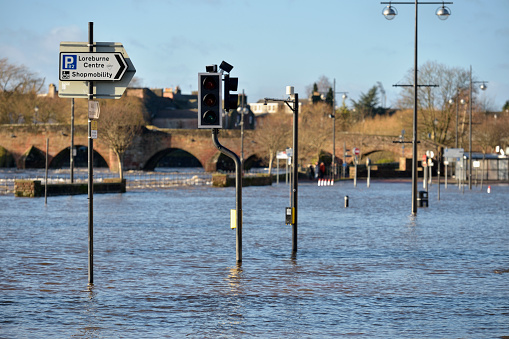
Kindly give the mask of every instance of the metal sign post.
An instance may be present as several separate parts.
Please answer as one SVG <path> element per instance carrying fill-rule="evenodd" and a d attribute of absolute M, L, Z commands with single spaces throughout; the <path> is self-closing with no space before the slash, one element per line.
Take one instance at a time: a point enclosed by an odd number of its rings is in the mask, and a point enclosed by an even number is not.
<path fill-rule="evenodd" d="M 70 157 L 70 180 L 71 184 L 74 183 L 74 155 L 75 157 L 74 151 L 75 153 L 74 146 L 74 98 L 71 98 L 71 136 Z"/>
<path fill-rule="evenodd" d="M 358 167 L 357 169 L 358 161 L 358 156 L 360 153 L 360 152 L 359 148 L 355 147 L 353 148 L 354 158 L 355 171 L 354 180 L 354 187 L 357 187 L 357 177 Z"/>
<path fill-rule="evenodd" d="M 371 161 L 368 157 L 366 161 L 367 171 L 367 186 L 369 189 L 370 185 L 370 179 L 371 165 Z"/>
<path fill-rule="evenodd" d="M 48 182 L 48 165 L 49 147 L 49 138 L 46 138 L 46 149 L 45 168 L 45 205 L 47 205 L 47 200 Z"/>
<path fill-rule="evenodd" d="M 437 178 L 438 183 L 437 184 L 438 188 L 437 197 L 439 201 L 440 199 L 440 177 L 441 173 L 440 166 L 441 166 L 440 161 L 441 154 L 439 152 L 437 159 Z"/>
<path fill-rule="evenodd" d="M 59 71 L 59 97 L 69 98 L 73 99 L 71 109 L 71 184 L 74 180 L 73 176 L 74 162 L 74 98 L 85 98 L 89 100 L 88 134 L 88 284 L 92 286 L 94 282 L 93 271 L 93 139 L 97 137 L 97 120 L 99 116 L 99 105 L 92 100 L 96 98 L 109 99 L 117 99 L 121 97 L 136 71 L 122 44 L 111 42 L 93 42 L 93 22 L 88 22 L 88 42 L 60 42 Z"/>
<path fill-rule="evenodd" d="M 88 281 L 89 285 L 93 285 L 93 212 L 93 140 L 91 136 L 91 124 L 92 120 L 89 117 L 88 122 L 88 213 Z M 89 52 L 93 52 L 94 48 L 93 45 L 93 22 L 89 22 L 88 41 Z M 89 81 L 88 86 L 88 101 L 93 100 L 94 96 L 93 91 L 93 81 Z"/>

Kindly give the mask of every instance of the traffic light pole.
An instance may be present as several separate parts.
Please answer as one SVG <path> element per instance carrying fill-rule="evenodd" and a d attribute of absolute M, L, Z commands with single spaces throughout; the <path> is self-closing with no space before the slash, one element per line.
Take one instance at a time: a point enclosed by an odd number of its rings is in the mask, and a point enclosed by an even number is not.
<path fill-rule="evenodd" d="M 229 157 L 235 162 L 236 172 L 236 259 L 238 263 L 242 263 L 242 170 L 240 158 L 232 151 L 226 148 L 219 143 L 218 136 L 218 129 L 214 128 L 212 131 L 212 139 L 215 147 L 222 153 Z"/>

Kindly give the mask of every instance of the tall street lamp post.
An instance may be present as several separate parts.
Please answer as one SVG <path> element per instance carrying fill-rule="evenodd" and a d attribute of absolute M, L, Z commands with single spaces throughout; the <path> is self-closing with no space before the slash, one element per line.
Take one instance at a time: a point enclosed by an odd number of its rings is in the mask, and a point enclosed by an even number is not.
<path fill-rule="evenodd" d="M 459 108 L 458 104 L 459 94 L 460 92 L 458 87 L 457 91 L 457 95 L 455 100 L 451 99 L 449 100 L 449 104 L 451 104 L 455 103 L 456 109 L 456 113 L 455 138 L 455 148 L 458 148 L 458 112 Z"/>
<path fill-rule="evenodd" d="M 415 0 L 415 2 L 381 2 L 381 4 L 387 4 L 382 13 L 386 19 L 391 20 L 398 14 L 396 8 L 392 6 L 392 3 L 397 4 L 415 4 L 415 22 L 414 45 L 414 100 L 413 123 L 412 155 L 412 214 L 417 215 L 417 134 L 417 125 L 418 83 L 418 4 L 438 4 L 442 6 L 437 9 L 435 13 L 440 20 L 445 20 L 450 16 L 451 12 L 449 8 L 444 5 L 447 4 L 452 4 L 452 2 L 419 2 Z"/>
<path fill-rule="evenodd" d="M 484 81 L 472 81 L 472 66 L 470 66 L 470 73 L 469 96 L 469 167 L 469 175 L 469 190 L 473 189 L 472 188 L 472 105 L 472 88 L 474 83 L 481 83 L 480 88 L 481 90 L 485 91 L 487 87 L 485 84 L 488 82 Z"/>
<path fill-rule="evenodd" d="M 264 104 L 266 105 L 268 101 L 283 102 L 293 111 L 293 145 L 292 174 L 291 192 L 292 226 L 292 258 L 296 257 L 297 250 L 298 230 L 297 226 L 298 224 L 298 162 L 299 159 L 298 154 L 298 124 L 299 104 L 298 93 L 294 93 L 294 86 L 287 86 L 286 93 L 289 97 L 286 99 L 264 98 Z"/>

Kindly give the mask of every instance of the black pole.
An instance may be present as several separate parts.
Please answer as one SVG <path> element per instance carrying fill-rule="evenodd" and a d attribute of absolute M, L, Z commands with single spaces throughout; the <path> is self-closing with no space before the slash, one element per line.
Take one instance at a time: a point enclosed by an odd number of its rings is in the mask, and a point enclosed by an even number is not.
<path fill-rule="evenodd" d="M 46 138 L 46 149 L 45 168 L 45 205 L 47 205 L 47 197 L 48 179 L 48 169 L 49 145 L 49 138 Z"/>
<path fill-rule="evenodd" d="M 297 251 L 297 243 L 298 229 L 297 225 L 298 205 L 298 144 L 298 114 L 299 106 L 298 95 L 296 92 L 294 95 L 294 104 L 293 127 L 293 165 L 292 188 L 292 205 L 294 213 L 294 220 L 292 232 L 292 254 L 295 255 Z"/>
<path fill-rule="evenodd" d="M 417 116 L 418 94 L 418 74 L 417 70 L 418 64 L 418 1 L 416 0 L 415 3 L 415 34 L 414 57 L 414 100 L 413 123 L 413 128 L 412 151 L 412 214 L 415 215 L 417 214 Z"/>
<path fill-rule="evenodd" d="M 455 147 L 458 148 L 458 114 L 459 106 L 458 108 L 459 100 L 459 89 L 457 90 L 456 107 L 456 126 L 455 143 Z"/>
<path fill-rule="evenodd" d="M 233 152 L 220 144 L 218 138 L 218 129 L 214 128 L 212 131 L 212 137 L 214 146 L 222 153 L 231 158 L 235 162 L 236 172 L 236 259 L 238 263 L 242 263 L 242 175 L 241 162 L 239 157 Z"/>
<path fill-rule="evenodd" d="M 71 184 L 74 183 L 74 98 L 72 98 L 71 101 L 71 137 L 70 158 L 70 178 Z"/>
<path fill-rule="evenodd" d="M 469 99 L 469 152 L 468 171 L 468 178 L 469 190 L 473 189 L 472 188 L 472 99 L 472 66 L 470 66 L 470 77 L 469 94 L 470 92 Z"/>
<path fill-rule="evenodd" d="M 336 176 L 336 171 L 335 150 L 335 113 L 336 115 L 335 106 L 335 100 L 336 82 L 334 77 L 333 93 L 332 98 L 332 119 L 333 125 L 332 136 L 333 140 L 332 145 L 332 173 L 333 173 L 332 178 L 333 182 L 336 179 L 335 174 Z"/>
<path fill-rule="evenodd" d="M 91 136 L 91 121 L 89 117 L 88 122 L 88 202 L 89 211 L 88 220 L 88 281 L 89 285 L 93 285 L 94 281 L 93 276 L 93 140 Z M 89 22 L 88 36 L 88 40 L 89 52 L 94 52 L 93 41 L 93 22 Z M 93 99 L 93 82 L 89 80 L 89 101 Z"/>
<path fill-rule="evenodd" d="M 437 171 L 438 183 L 438 200 L 440 200 L 440 183 L 441 167 L 440 169 L 441 163 L 441 156 L 442 152 L 438 152 L 438 158 L 437 160 L 438 164 Z"/>

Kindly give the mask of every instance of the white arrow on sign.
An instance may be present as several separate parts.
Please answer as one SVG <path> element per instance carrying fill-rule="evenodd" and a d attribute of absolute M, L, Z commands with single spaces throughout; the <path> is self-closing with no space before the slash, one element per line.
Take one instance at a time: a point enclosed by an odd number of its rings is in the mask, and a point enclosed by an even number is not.
<path fill-rule="evenodd" d="M 126 71 L 128 66 L 122 54 L 117 52 L 113 53 L 105 53 L 89 52 L 83 53 L 61 52 L 60 55 L 60 62 L 59 81 L 94 81 L 121 80 Z"/>

